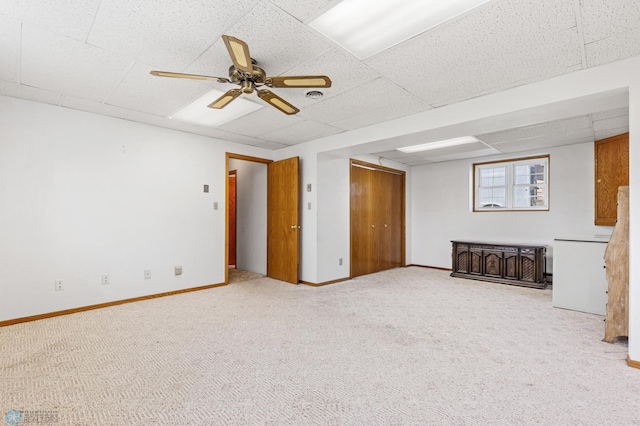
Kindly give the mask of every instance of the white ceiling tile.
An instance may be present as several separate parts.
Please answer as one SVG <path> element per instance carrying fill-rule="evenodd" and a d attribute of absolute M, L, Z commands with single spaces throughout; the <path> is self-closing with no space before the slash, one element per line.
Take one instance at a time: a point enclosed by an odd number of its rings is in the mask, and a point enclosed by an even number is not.
<path fill-rule="evenodd" d="M 590 43 L 585 46 L 587 65 L 591 67 L 606 63 L 611 62 L 640 54 L 640 27 L 627 32 L 615 34 L 607 38 Z"/>
<path fill-rule="evenodd" d="M 570 145 L 593 142 L 594 140 L 592 135 L 581 139 L 574 139 L 560 143 L 549 141 L 542 141 L 534 145 L 525 140 L 512 143 L 513 144 L 504 144 L 496 145 L 495 148 L 502 153 L 507 154 L 518 152 L 529 151 L 551 148 L 558 146 Z"/>
<path fill-rule="evenodd" d="M 594 132 L 592 128 L 588 127 L 589 128 L 567 130 L 567 131 L 548 134 L 531 135 L 530 137 L 517 139 L 489 144 L 490 146 L 499 147 L 510 144 L 519 144 L 517 143 L 527 144 L 533 147 L 543 146 L 543 147 L 577 143 L 574 141 L 589 138 L 593 141 L 594 139 Z"/>
<path fill-rule="evenodd" d="M 293 17 L 267 1 L 262 1 L 234 25 L 225 33 L 243 40 L 249 45 L 251 56 L 257 61 L 258 65 L 264 68 L 269 76 L 279 75 L 324 52 L 331 47 L 325 39 Z M 230 65 L 229 58 L 226 62 Z"/>
<path fill-rule="evenodd" d="M 18 1 L 0 1 L 0 13 L 44 29 L 84 42 L 88 33 L 101 0 L 20 0 Z"/>
<path fill-rule="evenodd" d="M 0 80 L 13 82 L 17 82 L 17 78 L 21 37 L 21 26 L 20 22 L 0 15 L 0 56 L 3 60 L 0 60 Z"/>
<path fill-rule="evenodd" d="M 124 75 L 131 62 L 112 53 L 64 36 L 30 26 L 24 24 L 22 34 L 22 49 L 21 82 L 24 84 L 52 91 L 101 102 L 110 92 Z"/>
<path fill-rule="evenodd" d="M 320 138 L 326 136 L 342 132 L 342 130 L 325 124 L 316 122 L 309 120 L 305 120 L 288 127 L 267 133 L 263 135 L 263 138 L 270 141 L 282 143 L 289 145 L 300 143 Z"/>
<path fill-rule="evenodd" d="M 275 150 L 283 148 L 287 146 L 286 144 L 279 143 L 275 142 L 271 142 L 267 141 L 256 145 L 255 146 L 260 148 L 269 149 Z"/>
<path fill-rule="evenodd" d="M 595 140 L 600 140 L 615 136 L 629 132 L 629 128 L 630 127 L 626 126 L 624 127 L 612 129 L 606 129 L 598 131 L 595 132 Z"/>
<path fill-rule="evenodd" d="M 306 97 L 306 93 L 311 90 L 317 90 L 308 88 L 300 89 L 286 89 L 287 93 L 292 93 L 290 101 L 300 108 L 308 106 L 330 98 L 381 77 L 379 74 L 353 57 L 337 49 L 331 49 L 293 69 L 286 72 L 287 75 L 314 75 L 319 74 L 328 75 L 332 81 L 332 87 L 316 89 L 320 91 L 325 95 L 320 99 L 311 99 Z"/>
<path fill-rule="evenodd" d="M 575 19 L 570 2 L 543 0 L 535 2 L 523 2 L 496 1 L 479 11 L 408 41 L 395 48 L 367 60 L 367 64 L 431 105 L 439 106 L 562 74 L 582 65 L 579 34 L 575 27 Z"/>
<path fill-rule="evenodd" d="M 119 118 L 126 118 L 131 115 L 133 111 L 118 107 L 102 103 L 70 96 L 63 96 L 61 103 L 61 106 L 65 107 L 99 114 Z"/>
<path fill-rule="evenodd" d="M 166 68 L 170 71 L 182 71 L 197 58 L 213 43 L 219 39 L 223 31 L 227 28 L 250 7 L 255 4 L 255 0 L 218 0 L 214 2 L 206 0 L 184 0 L 179 2 L 172 0 L 103 0 L 88 38 L 88 43 L 116 52 L 129 55 L 146 64 Z"/>
<path fill-rule="evenodd" d="M 347 129 L 356 121 L 364 126 L 429 109 L 430 108 L 415 98 L 406 91 L 383 78 L 379 78 L 356 88 L 303 109 L 299 114 L 303 117 L 333 125 L 340 128 Z"/>
<path fill-rule="evenodd" d="M 424 161 L 424 158 L 415 154 L 404 153 L 397 151 L 402 155 L 395 155 L 393 151 L 387 151 L 383 152 L 373 153 L 371 155 L 386 159 L 392 161 L 399 163 L 406 164 L 405 161 L 417 161 L 419 160 Z"/>
<path fill-rule="evenodd" d="M 320 13 L 325 8 L 332 3 L 335 3 L 335 0 L 316 0 L 311 2 L 307 1 L 293 0 L 269 0 L 274 4 L 299 20 L 304 22 Z"/>
<path fill-rule="evenodd" d="M 378 152 L 371 154 L 373 155 L 389 159 L 393 159 L 393 160 L 405 157 L 409 157 L 412 155 L 396 150 L 389 150 L 391 151 L 386 151 Z"/>
<path fill-rule="evenodd" d="M 586 44 L 607 38 L 617 33 L 621 33 L 637 29 L 640 25 L 640 3 L 636 0 L 580 0 L 584 36 Z"/>
<path fill-rule="evenodd" d="M 625 107 L 621 108 L 618 108 L 611 110 L 593 113 L 591 115 L 592 120 L 595 121 L 612 118 L 620 117 L 625 116 L 629 117 L 629 107 Z"/>
<path fill-rule="evenodd" d="M 0 80 L 0 95 L 3 95 L 18 98 L 55 105 L 59 104 L 61 98 L 60 94 L 41 89 L 15 83 L 8 82 Z"/>
<path fill-rule="evenodd" d="M 581 130 L 591 130 L 591 121 L 589 116 L 579 116 L 571 118 L 559 120 L 511 129 L 504 131 L 496 132 L 485 134 L 476 135 L 476 137 L 484 142 L 489 144 L 510 142 L 525 139 L 540 137 L 554 137 L 560 134 L 568 133 Z"/>
<path fill-rule="evenodd" d="M 149 74 L 151 68 L 142 64 L 136 64 L 105 102 L 108 104 L 160 116 L 168 116 L 210 90 L 208 86 L 200 84 L 193 80 L 157 77 Z"/>
<path fill-rule="evenodd" d="M 419 153 L 422 157 L 426 158 L 443 157 L 441 156 L 451 155 L 468 152 L 477 151 L 483 150 L 489 148 L 483 142 L 479 142 L 472 143 L 442 148 L 424 151 Z"/>
<path fill-rule="evenodd" d="M 263 139 L 250 137 L 249 136 L 241 135 L 223 131 L 215 128 L 216 137 L 225 140 L 237 143 L 254 146 L 267 142 Z"/>
<path fill-rule="evenodd" d="M 259 138 L 266 133 L 267 133 L 291 126 L 304 120 L 296 115 L 287 115 L 257 99 L 256 102 L 264 103 L 264 107 L 258 110 L 234 120 L 221 125 L 219 129 L 237 134 Z"/>
<path fill-rule="evenodd" d="M 595 121 L 593 123 L 593 127 L 594 131 L 598 132 L 603 130 L 607 130 L 621 128 L 628 128 L 629 124 L 629 116 L 621 116 L 617 117 Z"/>
<path fill-rule="evenodd" d="M 225 138 L 220 137 L 222 133 L 217 130 L 218 129 L 200 126 L 195 124 L 167 118 L 145 113 L 138 112 L 134 112 L 126 119 L 128 120 L 151 125 L 185 132 L 199 135 L 223 139 Z"/>
<path fill-rule="evenodd" d="M 412 156 L 407 158 L 397 159 L 392 161 L 394 161 L 409 165 L 419 165 L 423 164 L 432 163 L 433 161 L 426 159 L 426 158 L 415 155 Z"/>
<path fill-rule="evenodd" d="M 564 138 L 558 138 L 554 139 L 548 138 L 540 138 L 520 140 L 508 143 L 496 144 L 492 145 L 497 151 L 504 153 L 509 153 L 533 150 L 575 144 L 593 142 L 594 138 L 592 133 L 588 135 L 582 135 L 578 134 L 572 135 L 568 135 Z"/>
<path fill-rule="evenodd" d="M 485 148 L 479 150 L 439 156 L 437 157 L 426 157 L 432 162 L 440 162 L 458 160 L 462 159 L 479 157 L 498 154 L 496 153 L 500 153 L 495 149 L 485 147 Z"/>

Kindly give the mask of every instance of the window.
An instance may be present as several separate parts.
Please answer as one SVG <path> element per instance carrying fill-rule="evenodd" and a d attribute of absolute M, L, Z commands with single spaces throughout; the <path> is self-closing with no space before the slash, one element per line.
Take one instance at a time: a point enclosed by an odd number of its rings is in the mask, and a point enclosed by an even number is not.
<path fill-rule="evenodd" d="M 473 165 L 474 171 L 474 211 L 535 210 L 549 210 L 548 196 L 549 156 L 543 156 L 509 160 L 487 163 L 478 163 Z"/>

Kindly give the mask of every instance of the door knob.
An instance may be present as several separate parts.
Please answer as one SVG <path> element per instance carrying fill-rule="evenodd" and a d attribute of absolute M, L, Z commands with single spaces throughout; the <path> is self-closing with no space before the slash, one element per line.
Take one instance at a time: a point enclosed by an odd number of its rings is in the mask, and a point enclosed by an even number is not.
<path fill-rule="evenodd" d="M 372 224 L 371 227 L 374 228 L 375 228 L 375 225 Z"/>
<path fill-rule="evenodd" d="M 384 226 L 387 227 L 389 225 L 385 224 Z"/>
<path fill-rule="evenodd" d="M 293 225 L 292 224 L 291 229 L 296 229 L 296 227 L 297 226 Z"/>

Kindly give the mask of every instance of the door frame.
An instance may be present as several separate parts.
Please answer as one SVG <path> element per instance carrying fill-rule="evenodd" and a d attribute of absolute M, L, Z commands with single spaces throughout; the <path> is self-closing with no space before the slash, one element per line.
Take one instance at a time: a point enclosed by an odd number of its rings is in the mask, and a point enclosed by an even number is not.
<path fill-rule="evenodd" d="M 230 170 L 227 175 L 227 199 L 226 197 L 227 204 L 227 220 L 232 216 L 234 223 L 234 230 L 235 235 L 227 234 L 229 236 L 233 236 L 233 239 L 228 238 L 228 245 L 232 239 L 236 241 L 234 245 L 235 252 L 234 253 L 234 268 L 237 264 L 237 170 Z M 234 188 L 235 193 L 233 194 L 234 208 L 233 212 L 230 211 L 230 195 L 232 195 L 229 190 L 229 184 L 233 176 L 235 190 Z M 227 223 L 227 231 L 229 231 L 230 223 L 228 220 Z M 227 249 L 227 256 L 229 257 L 231 253 L 229 249 Z M 228 257 L 227 262 L 229 267 L 229 258 Z"/>
<path fill-rule="evenodd" d="M 225 161 L 225 237 L 224 260 L 224 283 L 228 285 L 228 268 L 229 232 L 229 223 L 228 219 L 229 211 L 228 199 L 229 195 L 229 184 L 228 180 L 229 170 L 229 160 L 234 159 L 267 164 L 272 163 L 273 160 L 262 158 L 226 152 Z M 267 251 L 267 258 L 269 254 Z"/>
<path fill-rule="evenodd" d="M 351 158 L 349 165 L 349 179 L 350 195 L 353 177 L 352 173 L 353 167 L 362 167 L 381 171 L 401 176 L 402 180 L 401 203 L 401 257 L 400 266 L 402 267 L 406 266 L 406 172 L 402 170 L 387 167 Z M 350 245 L 350 278 L 353 278 L 353 254 L 351 244 Z M 349 220 L 351 225 L 351 206 L 349 206 L 350 216 Z M 352 236 L 352 231 L 350 225 L 350 243 Z"/>

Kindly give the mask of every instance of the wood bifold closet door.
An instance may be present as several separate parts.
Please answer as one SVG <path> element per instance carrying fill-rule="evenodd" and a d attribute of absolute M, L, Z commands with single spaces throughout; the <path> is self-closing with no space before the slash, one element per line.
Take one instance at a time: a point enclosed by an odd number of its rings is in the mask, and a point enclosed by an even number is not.
<path fill-rule="evenodd" d="M 351 276 L 355 277 L 401 266 L 404 262 L 403 242 L 404 238 L 404 176 L 402 172 L 368 166 L 364 163 L 352 161 L 351 170 L 350 208 L 351 232 Z"/>

